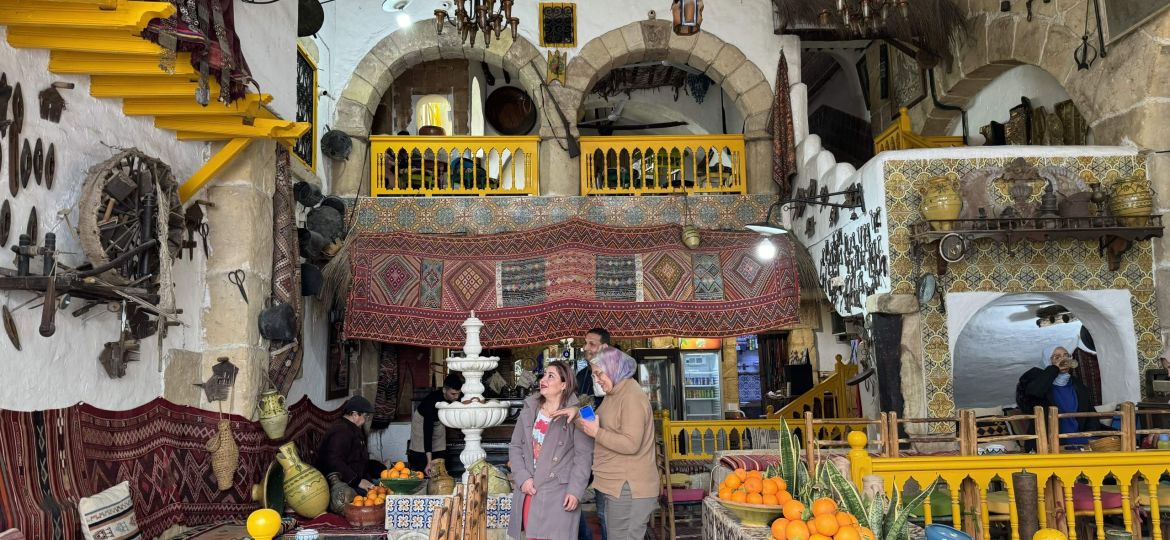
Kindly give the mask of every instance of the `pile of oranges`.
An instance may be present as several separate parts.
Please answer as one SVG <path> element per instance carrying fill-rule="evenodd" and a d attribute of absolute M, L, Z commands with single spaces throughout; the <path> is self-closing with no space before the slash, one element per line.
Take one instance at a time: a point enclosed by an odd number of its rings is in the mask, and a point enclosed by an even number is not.
<path fill-rule="evenodd" d="M 390 492 L 385 486 L 377 485 L 367 491 L 367 495 L 363 497 L 362 495 L 355 496 L 351 504 L 354 506 L 380 506 L 385 504 L 386 497 Z"/>
<path fill-rule="evenodd" d="M 860 526 L 857 519 L 851 513 L 839 510 L 836 502 L 829 498 L 821 498 L 814 501 L 811 506 L 811 518 L 806 521 L 802 519 L 805 512 L 805 505 L 798 500 L 793 499 L 783 504 L 783 517 L 777 519 L 771 524 L 772 539 L 777 540 L 875 540 L 874 534 L 870 529 Z"/>
<path fill-rule="evenodd" d="M 782 505 L 792 500 L 792 496 L 787 490 L 787 486 L 784 480 L 778 476 L 767 478 L 759 471 L 747 471 L 740 468 L 735 470 L 724 479 L 719 488 L 718 495 L 719 499 L 740 503 L 772 505 Z"/>
<path fill-rule="evenodd" d="M 424 478 L 424 474 L 421 471 L 417 472 L 413 472 L 408 469 L 404 462 L 398 461 L 390 468 L 382 471 L 379 478 L 386 479 L 411 479 L 413 478 L 420 479 Z"/>

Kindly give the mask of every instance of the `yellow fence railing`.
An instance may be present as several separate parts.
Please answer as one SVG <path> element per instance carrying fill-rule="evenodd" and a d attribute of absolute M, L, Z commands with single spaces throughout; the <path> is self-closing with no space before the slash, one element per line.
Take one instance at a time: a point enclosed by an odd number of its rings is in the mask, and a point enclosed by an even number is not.
<path fill-rule="evenodd" d="M 902 150 L 922 148 L 942 148 L 964 146 L 963 136 L 926 136 L 918 134 L 912 131 L 910 118 L 907 108 L 901 108 L 899 117 L 879 135 L 875 139 L 875 154 L 888 150 Z"/>
<path fill-rule="evenodd" d="M 834 373 L 797 398 L 787 404 L 778 411 L 774 411 L 769 405 L 766 416 L 771 419 L 785 418 L 791 425 L 796 425 L 803 420 L 806 412 L 812 412 L 815 418 L 848 418 L 854 412 L 850 410 L 849 398 L 846 381 L 857 374 L 858 369 L 856 364 L 837 363 Z"/>
<path fill-rule="evenodd" d="M 1059 529 L 1073 540 L 1093 538 L 1104 540 L 1107 516 L 1135 536 L 1142 539 L 1141 516 L 1148 517 L 1151 526 L 1144 536 L 1163 540 L 1161 526 L 1162 510 L 1170 496 L 1170 484 L 1161 479 L 1170 472 L 1170 451 L 1086 452 L 1071 454 L 979 455 L 901 457 L 871 457 L 865 450 L 867 440 L 864 436 L 850 436 L 853 481 L 861 487 L 864 476 L 875 475 L 881 478 L 885 491 L 904 490 L 911 481 L 921 488 L 939 479 L 939 497 L 928 499 L 917 513 L 928 524 L 942 518 L 979 539 L 991 538 L 993 529 L 1006 529 L 1002 535 L 1019 540 L 1021 520 L 1031 518 L 1020 514 L 1016 501 L 1030 496 L 1015 491 L 1012 474 L 1025 471 L 1036 475 L 1036 520 L 1039 526 Z"/>
<path fill-rule="evenodd" d="M 743 135 L 710 135 L 676 136 L 581 136 L 581 195 L 631 195 L 689 193 L 724 193 L 747 194 Z"/>
<path fill-rule="evenodd" d="M 521 136 L 464 137 L 458 136 L 372 136 L 370 140 L 371 196 L 403 195 L 412 196 L 457 195 L 539 195 L 539 136 Z"/>

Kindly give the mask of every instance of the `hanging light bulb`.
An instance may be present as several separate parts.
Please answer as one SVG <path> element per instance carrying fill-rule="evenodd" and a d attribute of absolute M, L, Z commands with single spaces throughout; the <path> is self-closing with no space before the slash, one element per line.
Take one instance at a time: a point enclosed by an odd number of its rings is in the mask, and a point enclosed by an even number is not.
<path fill-rule="evenodd" d="M 763 261 L 768 261 L 773 259 L 777 253 L 777 248 L 770 238 L 761 238 L 760 243 L 756 246 L 755 251 L 756 259 Z"/>
<path fill-rule="evenodd" d="M 861 0 L 860 6 L 862 18 L 868 22 L 871 14 L 870 9 L 870 0 Z"/>
<path fill-rule="evenodd" d="M 902 18 L 909 18 L 909 0 L 898 0 L 898 6 L 900 14 Z"/>

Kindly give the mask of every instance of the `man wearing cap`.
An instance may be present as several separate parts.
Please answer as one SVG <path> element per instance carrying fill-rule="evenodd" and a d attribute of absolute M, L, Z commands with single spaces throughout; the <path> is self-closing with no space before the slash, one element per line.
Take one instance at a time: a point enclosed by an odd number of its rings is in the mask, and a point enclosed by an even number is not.
<path fill-rule="evenodd" d="M 446 428 L 440 423 L 436 406 L 440 401 L 449 403 L 458 399 L 463 381 L 458 374 L 453 373 L 446 376 L 442 388 L 431 392 L 420 403 L 412 414 L 411 433 L 407 454 L 410 469 L 415 471 L 424 470 L 429 476 L 432 459 L 445 458 L 446 446 Z"/>
<path fill-rule="evenodd" d="M 367 435 L 363 428 L 370 420 L 374 411 L 372 404 L 365 397 L 353 396 L 345 403 L 342 416 L 327 429 L 323 437 L 318 454 L 318 467 L 323 474 L 337 473 L 340 479 L 362 494 L 375 485 L 367 478 L 375 478 L 380 472 L 378 462 L 370 460 L 367 445 Z"/>

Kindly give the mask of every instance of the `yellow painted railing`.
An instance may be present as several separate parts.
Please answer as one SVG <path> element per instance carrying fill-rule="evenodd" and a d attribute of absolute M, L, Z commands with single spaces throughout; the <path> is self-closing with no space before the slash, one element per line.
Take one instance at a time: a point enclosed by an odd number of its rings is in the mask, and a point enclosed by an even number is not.
<path fill-rule="evenodd" d="M 852 477 L 856 485 L 862 486 L 864 476 L 875 475 L 881 478 L 885 490 L 902 489 L 911 481 L 922 487 L 940 479 L 939 490 L 949 498 L 949 507 L 938 513 L 950 515 L 954 526 L 980 539 L 990 538 L 992 523 L 1009 528 L 1011 540 L 1019 540 L 1020 515 L 1016 503 L 1017 497 L 1011 473 L 1026 471 L 1037 476 L 1037 518 L 1040 527 L 1059 528 L 1073 540 L 1092 536 L 1099 540 L 1105 539 L 1105 516 L 1120 516 L 1125 529 L 1141 539 L 1139 514 L 1149 514 L 1153 540 L 1163 540 L 1161 529 L 1161 508 L 1170 497 L 1170 484 L 1160 481 L 1163 475 L 1170 473 L 1170 451 L 1086 452 L 1072 454 L 978 455 L 915 457 L 871 457 L 865 450 L 866 438 L 861 433 L 850 436 Z M 924 503 L 920 513 L 927 524 L 933 522 L 936 511 L 929 500 Z M 1104 503 L 1103 494 L 1109 498 L 1109 504 Z"/>
<path fill-rule="evenodd" d="M 371 196 L 403 195 L 416 196 L 451 195 L 539 195 L 539 179 L 538 174 L 539 137 L 532 136 L 514 137 L 502 136 L 488 137 L 424 136 L 374 136 L 370 138 Z"/>
<path fill-rule="evenodd" d="M 912 131 L 910 117 L 906 108 L 901 108 L 899 117 L 879 135 L 875 139 L 875 154 L 888 150 L 902 150 L 922 148 L 942 148 L 964 146 L 963 136 L 923 136 Z"/>
<path fill-rule="evenodd" d="M 697 135 L 693 136 L 581 136 L 581 195 L 630 195 L 688 193 L 747 193 L 743 135 Z"/>

